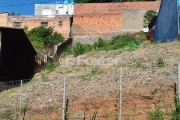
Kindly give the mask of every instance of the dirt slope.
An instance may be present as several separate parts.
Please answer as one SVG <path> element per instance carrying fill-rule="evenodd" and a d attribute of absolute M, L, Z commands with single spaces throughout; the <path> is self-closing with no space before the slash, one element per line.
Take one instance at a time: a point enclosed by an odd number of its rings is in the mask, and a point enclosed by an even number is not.
<path fill-rule="evenodd" d="M 180 59 L 180 43 L 176 41 L 175 42 L 163 44 L 147 44 L 141 45 L 136 51 L 126 51 L 121 54 L 118 50 L 93 52 L 82 55 L 77 57 L 69 56 L 60 59 L 61 64 L 52 72 L 46 71 L 36 74 L 33 80 L 23 86 L 22 103 L 22 107 L 26 107 L 25 118 L 33 120 L 36 119 L 43 119 L 47 120 L 54 119 L 61 119 L 62 115 L 62 105 L 63 83 L 63 76 L 65 75 L 67 79 L 66 88 L 68 103 L 67 117 L 70 120 L 89 118 L 96 114 L 96 119 L 101 120 L 114 120 L 118 118 L 119 112 L 119 70 L 122 66 L 123 73 L 122 80 L 123 80 L 122 101 L 122 115 L 124 119 L 145 120 L 147 119 L 147 113 L 156 109 L 159 109 L 165 112 L 174 110 L 174 84 L 177 80 L 177 64 Z M 6 112 L 8 109 L 13 112 L 11 117 L 18 118 L 19 98 L 19 88 L 14 88 L 0 93 L 0 113 Z M 166 120 L 170 118 L 165 115 Z"/>

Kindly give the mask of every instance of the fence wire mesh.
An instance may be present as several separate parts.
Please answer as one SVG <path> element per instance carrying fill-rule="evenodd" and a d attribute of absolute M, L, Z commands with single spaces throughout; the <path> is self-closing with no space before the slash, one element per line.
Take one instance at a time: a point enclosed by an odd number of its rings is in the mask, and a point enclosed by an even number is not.
<path fill-rule="evenodd" d="M 2 115 L 13 119 L 28 120 L 61 120 L 63 111 L 63 75 L 58 75 L 54 78 L 50 78 L 44 74 L 41 74 L 39 78 L 30 80 L 22 80 L 22 87 L 20 87 L 21 80 L 5 82 L 1 84 L 1 87 L 4 91 L 1 92 L 0 101 L 1 112 L 0 118 L 3 118 Z M 130 70 L 126 69 L 123 69 L 122 82 L 122 99 L 121 97 L 122 105 L 122 120 L 130 119 L 137 120 L 144 119 L 148 119 L 148 112 L 158 109 L 164 112 L 169 113 L 173 111 L 175 107 L 174 100 L 175 87 L 174 83 L 177 78 L 177 66 L 171 69 L 163 70 L 156 68 L 153 73 L 149 71 L 149 76 L 144 76 L 148 74 L 142 69 L 134 69 Z M 95 77 L 92 79 L 87 79 L 81 78 L 77 76 L 67 76 L 66 83 L 66 109 L 65 116 L 66 120 L 115 120 L 119 119 L 120 103 L 120 98 L 119 69 L 109 72 L 108 70 L 104 75 L 106 79 L 103 79 L 99 77 Z M 169 118 L 172 116 L 164 115 L 165 118 Z M 167 72 L 173 73 L 168 75 Z M 86 76 L 83 74 L 80 76 Z"/>

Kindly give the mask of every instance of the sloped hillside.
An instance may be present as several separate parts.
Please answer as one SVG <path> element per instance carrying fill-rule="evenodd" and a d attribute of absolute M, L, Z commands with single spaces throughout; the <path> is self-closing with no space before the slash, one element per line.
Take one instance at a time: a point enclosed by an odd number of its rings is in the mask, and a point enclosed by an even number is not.
<path fill-rule="evenodd" d="M 103 51 L 86 53 L 86 54 L 75 57 L 71 55 L 59 59 L 61 64 L 52 71 L 44 71 L 35 75 L 33 80 L 23 85 L 22 91 L 22 109 L 21 118 L 33 120 L 37 119 L 52 120 L 62 119 L 62 109 L 63 81 L 65 75 L 66 77 L 66 97 L 68 100 L 68 105 L 66 113 L 68 120 L 85 119 L 89 119 L 94 116 L 98 120 L 114 120 L 118 118 L 119 112 L 119 99 L 120 101 L 119 90 L 120 69 L 122 66 L 122 87 L 123 85 L 122 94 L 122 117 L 125 119 L 146 120 L 149 111 L 158 110 L 165 112 L 170 112 L 174 110 L 174 91 L 175 87 L 173 83 L 177 81 L 177 65 L 180 60 L 180 42 L 176 41 L 171 43 L 161 44 L 141 44 L 138 49 L 134 51 L 128 51 L 120 52 L 119 50 Z M 19 88 L 14 88 L 0 93 L 0 118 L 5 119 L 8 117 L 14 119 L 18 119 L 19 115 L 19 108 L 20 104 L 19 97 Z M 170 119 L 170 116 L 164 115 L 165 119 Z"/>

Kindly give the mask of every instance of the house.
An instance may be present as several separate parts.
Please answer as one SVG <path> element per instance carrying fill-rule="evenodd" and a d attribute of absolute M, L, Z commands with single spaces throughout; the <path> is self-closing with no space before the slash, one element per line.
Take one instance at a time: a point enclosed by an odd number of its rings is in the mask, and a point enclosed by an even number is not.
<path fill-rule="evenodd" d="M 22 28 L 27 27 L 29 31 L 30 30 L 36 27 L 41 26 L 53 27 L 56 32 L 61 33 L 64 38 L 68 38 L 70 30 L 71 21 L 72 17 L 71 15 L 54 16 L 41 15 L 43 16 L 32 16 L 34 15 L 28 16 L 9 16 L 8 13 L 4 12 L 5 13 L 0 13 L 0 26 L 7 27 L 9 27 Z"/>
<path fill-rule="evenodd" d="M 33 77 L 35 68 L 35 59 L 37 54 L 30 42 L 25 34 L 23 29 L 11 28 L 4 27 L 0 27 L 0 80 L 1 82 L 13 80 L 29 79 Z"/>
<path fill-rule="evenodd" d="M 73 0 L 67 1 L 69 0 L 64 0 L 63 3 L 51 4 L 35 4 L 35 11 L 34 15 L 26 16 L 21 15 L 9 16 L 7 12 L 0 13 L 0 26 L 10 27 L 21 28 L 27 27 L 28 29 L 29 30 L 30 30 L 36 27 L 41 26 L 53 27 L 55 31 L 62 34 L 62 35 L 65 39 L 69 38 L 69 35 L 71 30 L 72 20 L 72 16 L 74 12 L 74 2 Z"/>
<path fill-rule="evenodd" d="M 177 38 L 180 32 L 180 18 L 179 20 L 180 14 L 180 1 L 178 0 L 162 0 L 160 7 L 159 13 L 157 18 L 154 30 L 154 39 L 157 43 L 158 41 L 162 42 L 165 42 L 172 41 Z"/>
<path fill-rule="evenodd" d="M 45 16 L 43 15 L 50 16 L 56 16 L 69 15 L 73 15 L 74 13 L 74 2 L 73 0 L 69 1 L 65 0 L 64 3 L 48 4 L 35 4 L 35 11 L 34 15 L 37 16 L 43 16 L 41 15 Z"/>

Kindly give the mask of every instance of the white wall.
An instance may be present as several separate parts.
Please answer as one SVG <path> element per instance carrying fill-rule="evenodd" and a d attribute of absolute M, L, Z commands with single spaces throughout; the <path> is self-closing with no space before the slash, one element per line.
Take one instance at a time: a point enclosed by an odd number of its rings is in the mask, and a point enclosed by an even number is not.
<path fill-rule="evenodd" d="M 38 15 L 36 16 L 41 15 L 53 16 L 56 15 L 73 15 L 74 11 L 74 4 L 35 4 L 35 15 Z"/>
<path fill-rule="evenodd" d="M 64 5 L 66 4 L 57 4 L 56 7 L 56 15 L 73 15 L 74 11 L 74 5 L 72 4 Z M 58 11 L 58 12 L 57 13 L 57 11 Z"/>

